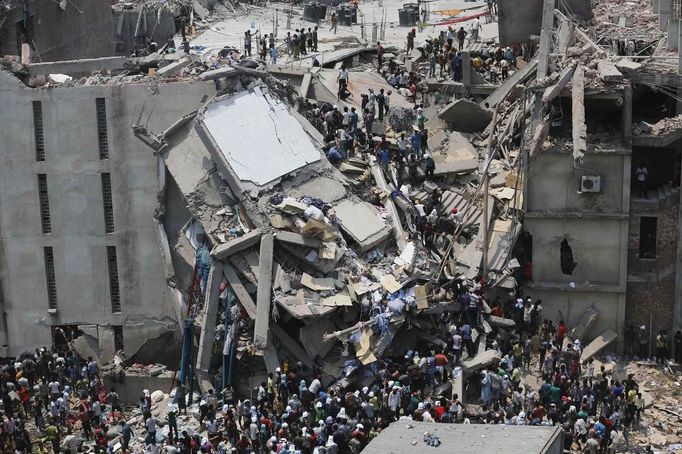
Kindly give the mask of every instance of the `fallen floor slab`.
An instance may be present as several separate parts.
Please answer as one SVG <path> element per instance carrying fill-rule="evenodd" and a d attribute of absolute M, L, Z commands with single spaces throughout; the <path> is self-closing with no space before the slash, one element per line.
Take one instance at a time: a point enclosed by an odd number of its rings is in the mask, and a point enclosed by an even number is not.
<path fill-rule="evenodd" d="M 469 99 L 457 99 L 446 106 L 439 112 L 438 116 L 449 125 L 452 130 L 470 133 L 483 131 L 492 120 L 493 112 L 490 110 L 482 107 Z"/>
<path fill-rule="evenodd" d="M 612 342 L 617 338 L 617 334 L 614 330 L 610 329 L 603 333 L 595 339 L 583 349 L 580 360 L 583 363 L 595 355 Z"/>
<path fill-rule="evenodd" d="M 365 202 L 356 202 L 349 200 L 345 200 L 333 207 L 337 216 L 341 222 L 341 228 L 359 247 L 362 252 L 369 250 L 386 240 L 390 234 L 390 230 L 386 224 L 380 219 L 375 209 L 369 204 Z"/>

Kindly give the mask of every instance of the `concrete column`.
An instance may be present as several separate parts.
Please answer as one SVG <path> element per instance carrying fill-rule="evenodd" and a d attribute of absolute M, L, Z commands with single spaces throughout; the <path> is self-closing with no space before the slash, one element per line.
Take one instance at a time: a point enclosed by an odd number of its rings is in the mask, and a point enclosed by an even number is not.
<path fill-rule="evenodd" d="M 273 265 L 274 239 L 273 234 L 266 234 L 261 237 L 257 290 L 256 313 L 254 332 L 254 344 L 259 348 L 266 349 L 269 337 L 272 283 Z"/>
<path fill-rule="evenodd" d="M 206 392 L 206 386 L 210 386 L 210 381 L 208 375 L 211 360 L 211 356 L 216 324 L 217 313 L 219 304 L 220 286 L 223 276 L 223 264 L 219 261 L 213 261 L 207 281 L 203 323 L 201 331 L 197 359 L 197 365 L 196 369 L 199 375 L 202 386 L 202 390 Z"/>
<path fill-rule="evenodd" d="M 674 49 L 678 48 L 679 43 L 679 39 L 680 21 L 673 18 L 669 18 L 668 23 L 668 49 Z"/>
<path fill-rule="evenodd" d="M 679 205 L 678 212 L 678 229 L 676 254 L 675 283 L 673 316 L 673 330 L 682 329 L 682 221 L 682 196 L 680 194 L 678 204 Z"/>
<path fill-rule="evenodd" d="M 659 12 L 659 0 L 652 0 L 652 10 L 654 14 L 658 14 Z"/>
<path fill-rule="evenodd" d="M 667 30 L 668 24 L 669 13 L 670 5 L 670 0 L 659 0 L 659 24 L 660 30 Z"/>

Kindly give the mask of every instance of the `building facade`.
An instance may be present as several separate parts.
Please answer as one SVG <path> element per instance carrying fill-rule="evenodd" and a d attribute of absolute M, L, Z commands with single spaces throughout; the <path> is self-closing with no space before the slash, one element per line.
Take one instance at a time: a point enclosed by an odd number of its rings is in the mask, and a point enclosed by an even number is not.
<path fill-rule="evenodd" d="M 164 193 L 166 167 L 133 135 L 132 125 L 142 117 L 152 130 L 162 130 L 179 117 L 197 108 L 215 90 L 212 84 L 173 83 L 153 88 L 143 85 L 95 86 L 62 88 L 30 89 L 6 72 L 0 72 L 0 101 L 3 106 L 0 116 L 4 124 L 0 137 L 3 164 L 0 168 L 0 300 L 2 319 L 0 326 L 1 355 L 11 355 L 52 343 L 56 327 L 86 334 L 104 356 L 122 347 L 130 357 L 148 340 L 177 329 L 178 302 L 167 282 L 173 279 L 159 247 L 159 225 L 154 216 Z"/>

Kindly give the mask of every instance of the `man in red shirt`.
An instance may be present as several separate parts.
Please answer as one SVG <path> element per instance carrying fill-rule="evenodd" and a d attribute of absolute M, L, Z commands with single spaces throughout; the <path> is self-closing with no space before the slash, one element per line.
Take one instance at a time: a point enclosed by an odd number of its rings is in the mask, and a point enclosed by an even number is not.
<path fill-rule="evenodd" d="M 557 347 L 560 351 L 561 350 L 563 349 L 563 345 L 564 339 L 566 335 L 567 329 L 563 320 L 560 320 L 558 325 L 556 337 L 557 341 Z"/>
<path fill-rule="evenodd" d="M 442 352 L 437 353 L 434 357 L 436 368 L 437 373 L 439 373 L 441 377 L 441 381 L 444 382 L 447 380 L 447 371 L 445 367 L 449 362 L 447 357 L 444 353 L 444 351 L 440 351 Z"/>

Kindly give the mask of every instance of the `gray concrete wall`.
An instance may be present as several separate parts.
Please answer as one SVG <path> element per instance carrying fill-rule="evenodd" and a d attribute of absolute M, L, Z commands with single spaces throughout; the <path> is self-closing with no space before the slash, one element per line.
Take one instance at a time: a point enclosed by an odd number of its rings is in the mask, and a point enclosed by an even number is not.
<path fill-rule="evenodd" d="M 628 151 L 596 153 L 590 150 L 585 154 L 584 161 L 577 169 L 573 164 L 572 153 L 547 150 L 540 153 L 530 161 L 528 185 L 527 210 L 524 226 L 533 237 L 533 284 L 524 290 L 533 297 L 543 299 L 546 317 L 553 319 L 566 318 L 568 323 L 577 322 L 582 312 L 593 304 L 601 311 L 601 318 L 588 334 L 589 340 L 610 327 L 620 334 L 615 348 L 621 348 L 625 309 L 625 296 L 627 281 L 630 175 L 631 157 Z M 569 241 L 576 266 L 571 275 L 563 274 L 560 261 L 560 244 L 565 237 Z M 602 179 L 602 190 L 598 193 L 578 193 L 582 175 L 599 175 Z"/>
<path fill-rule="evenodd" d="M 528 42 L 531 35 L 540 35 L 542 19 L 543 0 L 498 0 L 499 20 L 498 19 L 499 39 L 501 44 L 505 46 L 517 43 Z M 567 2 L 574 14 L 583 19 L 588 20 L 592 17 L 592 12 L 590 0 L 569 0 Z"/>
<path fill-rule="evenodd" d="M 112 11 L 113 28 L 112 26 L 113 39 L 115 44 L 115 54 L 127 56 L 132 54 L 136 43 L 135 34 L 139 12 L 138 10 L 125 10 L 121 11 Z M 175 25 L 173 12 L 165 9 L 158 15 L 156 10 L 149 10 L 144 12 L 144 21 L 140 28 L 139 34 L 156 41 L 159 47 L 163 46 L 167 40 L 175 34 Z M 176 46 L 180 46 L 181 42 L 176 42 Z"/>
<path fill-rule="evenodd" d="M 53 61 L 100 57 L 113 55 L 111 1 L 107 0 L 68 0 L 66 10 L 61 9 L 58 2 L 54 0 L 34 0 L 26 2 L 30 16 L 29 25 L 29 43 L 36 53 L 35 61 Z M 23 8 L 19 6 L 9 14 L 0 31 L 0 54 L 19 55 L 16 23 L 22 20 Z"/>
<path fill-rule="evenodd" d="M 3 164 L 0 168 L 0 237 L 3 262 L 0 266 L 0 278 L 8 324 L 9 352 L 14 353 L 51 343 L 50 324 L 123 325 L 125 351 L 132 355 L 146 340 L 156 338 L 175 327 L 173 304 L 177 304 L 166 285 L 153 215 L 157 203 L 158 179 L 157 157 L 132 134 L 131 125 L 141 110 L 151 115 L 148 127 L 154 131 L 161 131 L 179 117 L 198 107 L 202 98 L 213 93 L 213 84 L 178 83 L 161 85 L 157 96 L 147 87 L 140 85 L 38 89 L 20 88 L 10 80 L 0 79 L 0 118 L 3 123 L 0 139 Z M 106 245 L 116 246 L 117 252 L 122 313 L 112 314 L 106 262 Z M 53 246 L 58 298 L 58 313 L 49 316 L 43 254 L 43 246 Z M 95 101 L 99 96 L 106 99 L 110 159 L 99 161 Z M 47 174 L 52 222 L 52 234 L 42 235 L 37 190 L 37 173 Z M 110 172 L 113 191 L 115 234 L 105 234 L 100 172 Z M 36 163 L 31 101 L 42 100 L 46 161 Z"/>
<path fill-rule="evenodd" d="M 631 159 L 627 155 L 612 153 L 604 153 L 596 154 L 588 152 L 585 156 L 583 164 L 578 168 L 573 168 L 568 154 L 548 150 L 540 154 L 534 159 L 530 170 L 529 183 L 534 190 L 528 191 L 527 207 L 529 211 L 539 211 L 565 209 L 572 211 L 604 213 L 619 213 L 628 211 L 628 207 L 624 206 L 622 194 L 625 177 L 623 171 L 624 161 Z M 580 192 L 581 176 L 597 175 L 601 176 L 601 191 L 597 193 Z"/>

